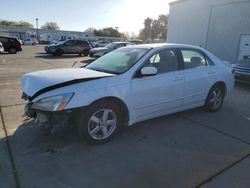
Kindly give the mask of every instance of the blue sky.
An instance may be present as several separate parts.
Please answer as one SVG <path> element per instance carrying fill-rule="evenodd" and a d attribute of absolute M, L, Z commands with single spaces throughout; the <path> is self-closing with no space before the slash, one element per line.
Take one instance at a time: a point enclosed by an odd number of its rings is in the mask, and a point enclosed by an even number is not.
<path fill-rule="evenodd" d="M 148 0 L 150 1 L 142 0 L 12 0 L 8 1 L 4 0 L 0 0 L 1 8 L 0 15 L 0 19 L 3 19 L 15 21 L 27 21 L 31 23 L 35 26 L 35 18 L 39 18 L 39 27 L 48 21 L 52 21 L 57 22 L 61 29 L 68 30 L 83 31 L 89 27 L 101 28 L 106 27 L 119 27 L 119 31 L 132 33 L 133 32 L 137 34 L 139 30 L 143 27 L 143 20 L 147 17 L 157 18 L 159 14 L 167 14 L 169 11 L 168 3 L 174 0 Z"/>

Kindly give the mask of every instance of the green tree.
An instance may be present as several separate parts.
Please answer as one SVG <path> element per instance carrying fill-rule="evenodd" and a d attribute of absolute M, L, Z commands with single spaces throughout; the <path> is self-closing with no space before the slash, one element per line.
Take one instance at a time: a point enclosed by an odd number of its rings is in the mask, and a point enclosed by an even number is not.
<path fill-rule="evenodd" d="M 167 36 L 168 19 L 168 15 L 159 15 L 158 19 L 160 26 L 159 38 L 163 40 L 166 40 Z"/>
<path fill-rule="evenodd" d="M 152 27 L 153 19 L 148 17 L 148 19 L 147 17 L 144 21 L 144 27 L 141 31 L 141 37 L 145 40 L 149 40 L 151 39 Z"/>
<path fill-rule="evenodd" d="M 56 22 L 47 22 L 40 28 L 44 29 L 53 30 L 59 30 L 60 28 Z"/>
<path fill-rule="evenodd" d="M 106 28 L 105 28 L 97 30 L 95 29 L 93 33 L 97 36 L 110 37 L 122 37 L 122 33 L 119 32 L 116 28 L 108 27 Z"/>
<path fill-rule="evenodd" d="M 18 27 L 29 28 L 33 28 L 34 26 L 28 22 L 24 21 L 20 21 L 19 23 L 18 21 Z"/>
<path fill-rule="evenodd" d="M 12 21 L 4 20 L 0 20 L 0 25 L 5 26 L 16 27 L 27 28 L 31 28 L 35 27 L 30 23 L 25 21 L 18 21 L 20 22 Z"/>
<path fill-rule="evenodd" d="M 92 33 L 93 33 L 97 30 L 95 28 L 91 27 L 90 27 L 86 29 L 85 32 Z"/>
<path fill-rule="evenodd" d="M 140 39 L 145 40 L 152 40 L 157 39 L 164 40 L 165 42 L 166 38 L 167 29 L 168 19 L 168 15 L 159 15 L 158 19 L 154 19 L 156 20 L 150 18 L 146 18 L 144 21 L 144 28 L 140 30 L 139 37 Z"/>

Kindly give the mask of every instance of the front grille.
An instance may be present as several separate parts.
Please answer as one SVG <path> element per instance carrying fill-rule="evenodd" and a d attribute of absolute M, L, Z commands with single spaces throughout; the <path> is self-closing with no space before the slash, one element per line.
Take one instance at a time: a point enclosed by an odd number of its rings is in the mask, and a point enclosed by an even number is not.
<path fill-rule="evenodd" d="M 238 66 L 234 66 L 235 70 L 235 73 L 241 74 L 250 75 L 250 68 L 246 67 Z"/>

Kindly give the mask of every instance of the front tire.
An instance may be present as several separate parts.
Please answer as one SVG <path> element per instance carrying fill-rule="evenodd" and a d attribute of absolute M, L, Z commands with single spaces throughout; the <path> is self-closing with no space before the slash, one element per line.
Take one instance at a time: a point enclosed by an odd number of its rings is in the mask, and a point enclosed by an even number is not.
<path fill-rule="evenodd" d="M 81 122 L 80 123 L 78 129 L 78 133 L 85 138 L 88 143 L 95 144 L 101 144 L 109 141 L 121 130 L 122 126 L 122 118 L 121 111 L 118 105 L 109 102 L 103 101 L 101 102 L 95 103 L 88 108 L 85 112 Z"/>
<path fill-rule="evenodd" d="M 58 48 L 55 52 L 55 55 L 58 56 L 62 56 L 63 52 L 63 50 L 59 49 Z"/>
<path fill-rule="evenodd" d="M 221 85 L 217 84 L 218 85 L 213 86 L 210 90 L 206 100 L 205 107 L 206 111 L 211 112 L 215 112 L 219 110 L 222 106 L 224 101 L 225 92 L 225 88 Z"/>

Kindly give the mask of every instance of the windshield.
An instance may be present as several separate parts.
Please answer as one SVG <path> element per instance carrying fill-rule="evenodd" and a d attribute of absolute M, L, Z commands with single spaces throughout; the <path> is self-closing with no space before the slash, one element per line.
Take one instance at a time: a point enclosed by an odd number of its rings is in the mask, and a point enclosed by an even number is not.
<path fill-rule="evenodd" d="M 114 43 L 112 43 L 107 45 L 104 47 L 111 49 L 112 49 L 118 44 Z"/>
<path fill-rule="evenodd" d="M 61 45 L 65 43 L 67 41 L 61 41 L 56 43 L 57 45 Z"/>
<path fill-rule="evenodd" d="M 116 74 L 120 74 L 125 72 L 130 69 L 133 65 L 137 63 L 137 61 L 145 55 L 149 50 L 150 49 L 128 48 L 121 48 L 119 49 L 114 51 L 107 54 L 96 60 L 87 66 L 85 67 L 88 69 L 104 72 Z"/>

